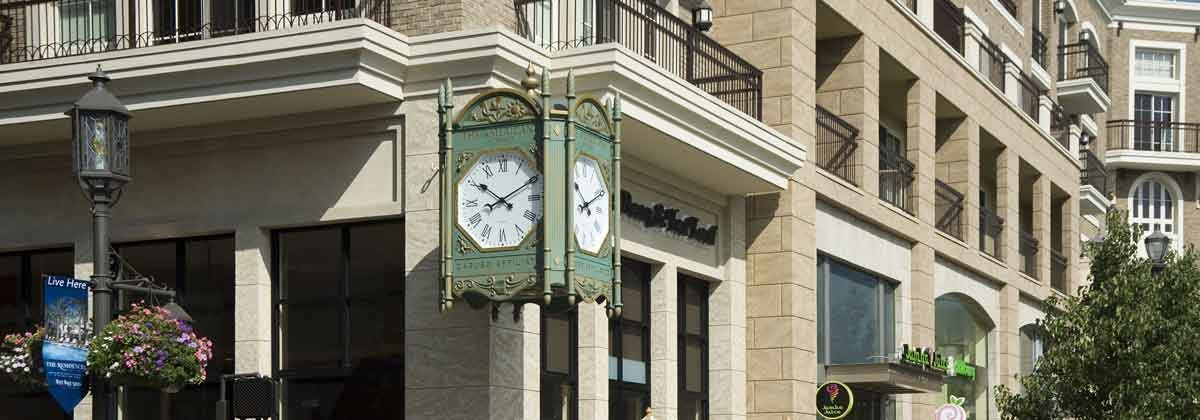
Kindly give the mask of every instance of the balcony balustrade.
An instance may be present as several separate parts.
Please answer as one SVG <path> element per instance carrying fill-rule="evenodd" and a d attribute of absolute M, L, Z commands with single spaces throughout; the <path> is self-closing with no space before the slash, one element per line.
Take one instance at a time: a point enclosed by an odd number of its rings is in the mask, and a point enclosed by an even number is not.
<path fill-rule="evenodd" d="M 1034 28 L 1032 30 L 1032 37 L 1031 54 L 1033 59 L 1045 70 L 1048 50 L 1048 37 L 1038 29 Z"/>
<path fill-rule="evenodd" d="M 1080 154 L 1080 160 L 1083 166 L 1081 173 L 1081 185 L 1090 186 L 1094 188 L 1101 194 L 1107 194 L 1107 173 L 1103 162 L 1090 150 L 1085 149 Z"/>
<path fill-rule="evenodd" d="M 1107 94 L 1109 90 L 1109 67 L 1100 52 L 1087 41 L 1082 41 L 1072 44 L 1059 46 L 1059 81 L 1090 78 Z"/>
<path fill-rule="evenodd" d="M 1056 290 L 1063 293 L 1067 293 L 1067 258 L 1059 251 L 1054 249 L 1050 249 L 1051 287 Z"/>
<path fill-rule="evenodd" d="M 1108 133 L 1107 146 L 1108 150 L 1131 150 L 1142 151 L 1200 153 L 1200 124 L 1163 121 L 1125 120 L 1114 120 L 1107 123 Z"/>
<path fill-rule="evenodd" d="M 1039 248 L 1039 241 L 1029 232 L 1020 232 L 1019 239 L 1019 252 L 1021 260 L 1021 271 L 1025 274 L 1035 279 L 1039 278 L 1037 259 Z"/>
<path fill-rule="evenodd" d="M 856 169 L 858 164 L 857 157 L 858 140 L 859 130 L 824 108 L 816 105 L 816 147 L 814 159 L 819 167 L 857 186 L 857 178 Z"/>
<path fill-rule="evenodd" d="M 986 208 L 980 208 L 980 242 L 979 246 L 980 250 L 995 258 L 1002 258 L 1004 219 L 995 214 L 993 210 Z"/>
<path fill-rule="evenodd" d="M 964 195 L 949 185 L 939 180 L 935 180 L 935 222 L 938 229 L 960 240 L 964 239 L 963 219 L 964 209 Z"/>
<path fill-rule="evenodd" d="M 1071 150 L 1070 133 L 1070 127 L 1073 121 L 1062 106 L 1053 102 L 1050 118 L 1050 131 L 1052 136 L 1067 150 Z"/>
<path fill-rule="evenodd" d="M 915 165 L 897 152 L 881 148 L 879 152 L 879 195 L 881 199 L 911 214 L 913 210 L 911 188 L 914 178 Z"/>

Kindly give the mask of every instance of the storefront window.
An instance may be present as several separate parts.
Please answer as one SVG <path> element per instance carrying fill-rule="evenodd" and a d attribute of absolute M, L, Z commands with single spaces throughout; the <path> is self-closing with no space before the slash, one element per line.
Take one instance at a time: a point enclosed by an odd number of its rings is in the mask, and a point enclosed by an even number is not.
<path fill-rule="evenodd" d="M 895 336 L 895 295 L 896 283 L 888 279 L 860 269 L 828 256 L 820 255 L 817 262 L 818 373 L 819 381 L 825 381 L 825 365 L 879 363 L 885 362 L 889 354 L 896 351 Z M 856 389 L 856 408 L 849 419 L 877 420 L 895 418 L 895 403 L 886 395 L 876 394 Z"/>
<path fill-rule="evenodd" d="M 27 331 L 43 319 L 42 275 L 57 275 L 74 276 L 73 252 L 69 249 L 33 251 L 0 255 L 0 337 L 7 334 Z M 57 404 L 47 392 L 30 390 L 13 383 L 7 375 L 0 374 L 0 410 L 6 419 L 21 420 L 50 420 L 71 418 Z"/>
<path fill-rule="evenodd" d="M 956 294 L 948 294 L 938 298 L 935 303 L 936 345 L 938 353 L 957 362 L 961 361 L 974 368 L 974 377 L 958 374 L 946 377 L 943 392 L 947 402 L 950 396 L 966 399 L 962 406 L 967 411 L 969 420 L 985 420 L 989 418 L 989 404 L 990 396 L 988 370 L 989 335 L 993 325 L 979 305 L 968 297 Z"/>
<path fill-rule="evenodd" d="M 283 380 L 283 416 L 289 420 L 346 419 L 403 419 L 404 355 L 404 226 L 402 221 L 367 223 L 276 232 L 274 240 L 276 260 L 274 270 L 278 287 L 277 321 L 279 337 L 277 343 L 278 377 Z"/>
<path fill-rule="evenodd" d="M 125 388 L 121 395 L 122 417 L 129 420 L 153 419 L 190 420 L 215 418 L 214 406 L 219 397 L 219 381 L 222 374 L 233 373 L 234 360 L 234 240 L 231 235 L 226 236 L 157 241 L 117 245 L 117 252 L 137 273 L 127 271 L 126 278 L 140 274 L 175 290 L 178 295 L 178 301 L 193 318 L 196 331 L 213 341 L 214 358 L 209 362 L 206 383 L 196 386 L 190 386 L 178 393 L 166 397 L 157 389 Z M 144 300 L 151 301 L 149 296 L 119 295 L 116 303 L 119 311 L 130 303 Z"/>
<path fill-rule="evenodd" d="M 610 322 L 609 344 L 610 354 L 609 370 L 610 386 L 610 419 L 616 420 L 633 419 L 640 419 L 649 403 L 650 341 L 650 290 L 651 268 L 648 264 L 628 259 L 622 259 L 622 285 L 623 313 L 621 317 L 614 317 Z"/>
<path fill-rule="evenodd" d="M 680 276 L 678 291 L 678 314 L 679 326 L 678 330 L 679 372 L 679 420 L 703 420 L 708 418 L 708 326 L 707 322 L 708 302 L 708 285 L 706 281 L 686 276 Z"/>
<path fill-rule="evenodd" d="M 577 378 L 577 319 L 575 310 L 571 308 L 568 312 L 550 313 L 543 311 L 541 322 L 542 339 L 541 364 L 542 377 L 541 408 L 541 420 L 566 420 L 576 418 Z"/>

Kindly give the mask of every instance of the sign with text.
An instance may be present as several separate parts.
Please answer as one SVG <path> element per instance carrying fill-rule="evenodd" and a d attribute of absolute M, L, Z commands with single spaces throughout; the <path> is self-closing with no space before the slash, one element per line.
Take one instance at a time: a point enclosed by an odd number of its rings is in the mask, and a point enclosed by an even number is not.
<path fill-rule="evenodd" d="M 46 276 L 44 286 L 44 302 L 45 338 L 42 346 L 43 362 L 48 390 L 65 412 L 70 413 L 83 397 L 85 393 L 87 348 L 90 334 L 88 327 L 88 291 L 90 282 L 62 276 Z"/>
<path fill-rule="evenodd" d="M 821 417 L 832 420 L 841 419 L 849 415 L 852 410 L 854 403 L 854 397 L 850 388 L 845 384 L 838 382 L 828 382 L 818 387 L 816 398 L 816 408 L 817 412 Z"/>

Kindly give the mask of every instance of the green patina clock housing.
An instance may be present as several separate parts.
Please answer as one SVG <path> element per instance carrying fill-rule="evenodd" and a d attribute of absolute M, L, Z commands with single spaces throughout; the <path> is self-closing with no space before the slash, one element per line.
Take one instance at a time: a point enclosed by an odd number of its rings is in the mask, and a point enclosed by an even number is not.
<path fill-rule="evenodd" d="M 598 162 L 605 187 L 611 192 L 620 191 L 619 97 L 610 107 L 591 97 L 576 102 L 573 75 L 568 74 L 565 103 L 553 104 L 545 89 L 536 98 L 514 89 L 495 89 L 479 94 L 455 114 L 453 109 L 452 86 L 449 80 L 439 89 L 440 187 L 440 264 L 441 310 L 450 310 L 456 300 L 464 300 L 473 307 L 508 302 L 519 308 L 520 303 L 535 302 L 560 308 L 580 302 L 604 302 L 612 313 L 620 314 L 620 290 L 619 193 L 612 193 L 607 210 L 608 232 L 598 253 L 580 251 L 573 235 L 572 165 L 581 154 Z M 489 211 L 513 205 L 507 200 L 521 188 L 530 188 L 526 195 L 533 204 L 540 186 L 540 216 L 525 235 L 523 239 L 489 247 L 476 240 L 460 218 L 460 197 L 481 192 L 459 190 L 480 187 L 476 182 L 463 182 L 471 168 L 491 156 L 519 156 L 537 167 L 536 175 L 524 175 L 528 181 L 506 195 L 481 187 L 494 202 L 485 205 Z M 532 94 L 539 83 L 531 71 L 524 83 Z M 548 86 L 548 77 L 543 73 L 540 86 Z M 493 173 L 484 166 L 489 180 Z M 464 200 L 475 206 L 478 200 Z M 526 217 L 538 212 L 526 211 Z"/>

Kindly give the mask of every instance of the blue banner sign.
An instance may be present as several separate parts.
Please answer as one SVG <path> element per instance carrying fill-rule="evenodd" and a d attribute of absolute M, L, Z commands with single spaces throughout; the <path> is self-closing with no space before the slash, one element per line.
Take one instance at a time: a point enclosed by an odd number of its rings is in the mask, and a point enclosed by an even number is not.
<path fill-rule="evenodd" d="M 42 348 L 44 368 L 48 390 L 65 412 L 72 413 L 85 394 L 87 346 L 90 339 L 88 328 L 88 293 L 90 282 L 62 276 L 46 276 L 44 285 L 45 307 L 45 337 Z"/>

